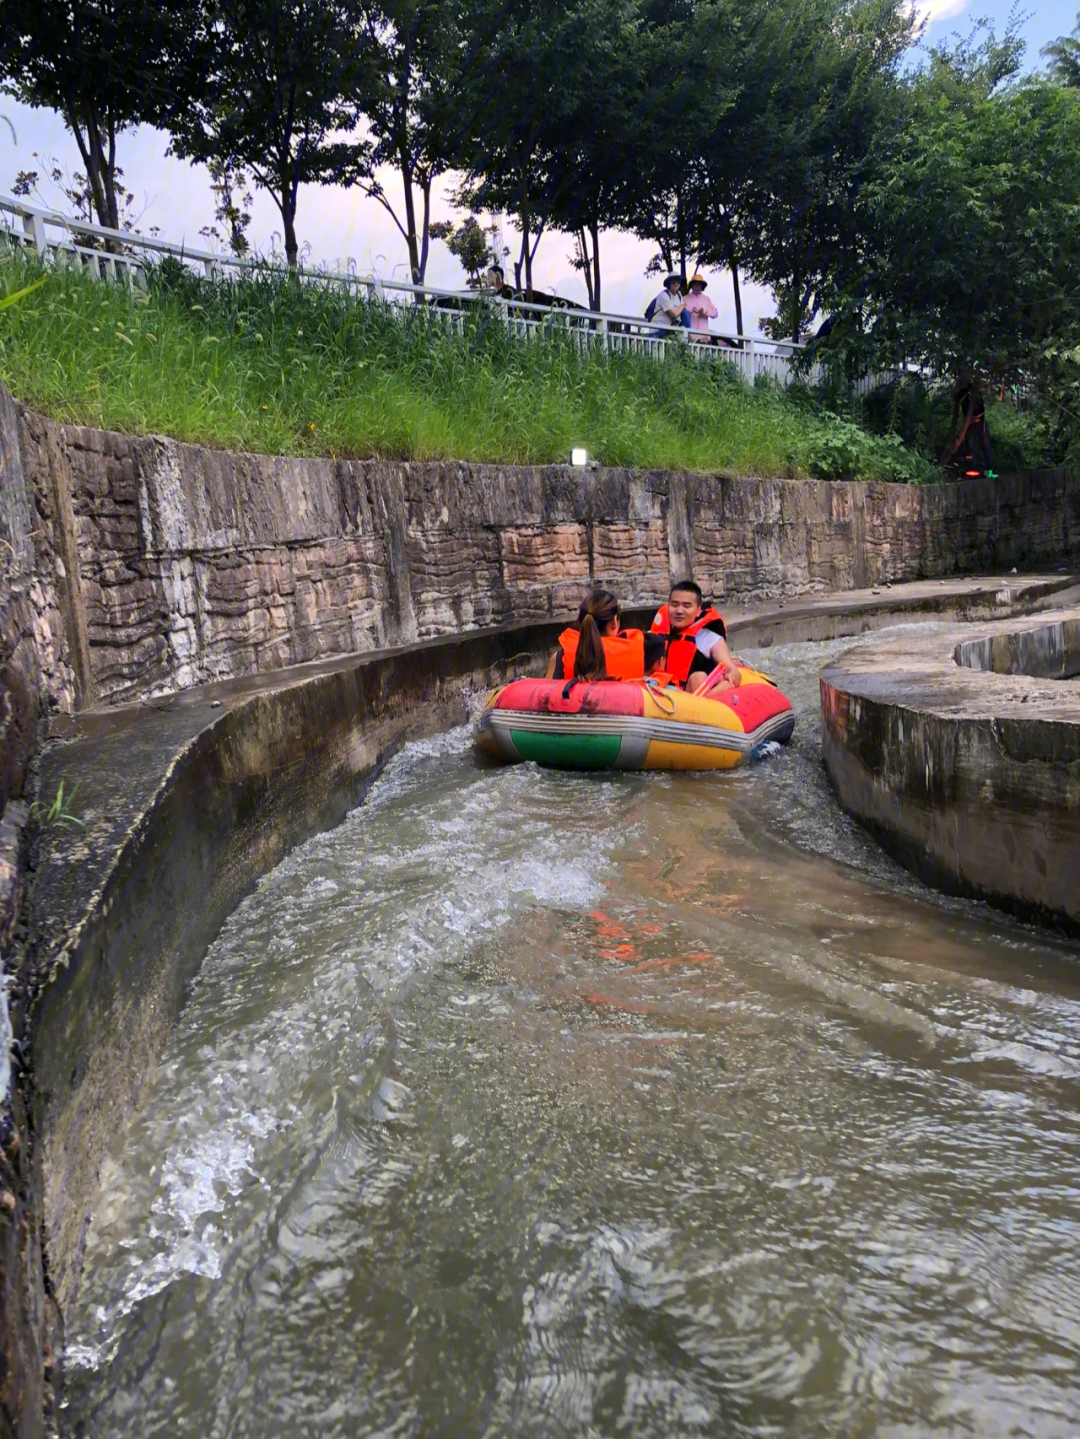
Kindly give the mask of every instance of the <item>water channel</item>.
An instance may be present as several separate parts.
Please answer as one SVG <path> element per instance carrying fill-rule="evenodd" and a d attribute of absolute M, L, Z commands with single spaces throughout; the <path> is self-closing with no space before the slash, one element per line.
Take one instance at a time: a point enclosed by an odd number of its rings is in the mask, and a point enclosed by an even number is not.
<path fill-rule="evenodd" d="M 777 648 L 757 656 L 791 695 L 800 716 L 792 746 L 726 776 L 586 775 L 477 765 L 464 729 L 407 748 L 344 825 L 298 849 L 240 907 L 209 952 L 159 1074 L 109 1160 L 76 1310 L 68 1315 L 66 1432 L 89 1439 L 354 1439 L 358 1436 L 775 1436 L 1076 1435 L 1080 1418 L 1080 946 L 919 886 L 837 810 L 819 762 L 817 673 L 847 642 Z"/>

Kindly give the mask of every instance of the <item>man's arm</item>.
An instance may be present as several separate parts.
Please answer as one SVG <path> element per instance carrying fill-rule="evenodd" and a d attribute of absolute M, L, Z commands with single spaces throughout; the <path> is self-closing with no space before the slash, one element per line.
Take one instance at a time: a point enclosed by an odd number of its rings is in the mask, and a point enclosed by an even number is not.
<path fill-rule="evenodd" d="M 741 674 L 730 653 L 726 640 L 719 637 L 709 651 L 709 657 L 715 665 L 722 665 L 726 676 L 731 684 L 738 686 L 741 682 Z"/>

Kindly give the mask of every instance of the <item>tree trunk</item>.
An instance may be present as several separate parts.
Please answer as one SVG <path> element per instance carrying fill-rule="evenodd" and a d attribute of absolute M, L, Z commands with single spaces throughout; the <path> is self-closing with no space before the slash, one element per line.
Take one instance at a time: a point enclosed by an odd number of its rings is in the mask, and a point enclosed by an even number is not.
<path fill-rule="evenodd" d="M 532 291 L 532 252 L 529 242 L 529 228 L 530 218 L 529 207 L 528 174 L 527 169 L 522 173 L 520 215 L 525 271 L 525 295 L 527 300 Z"/>
<path fill-rule="evenodd" d="M 546 226 L 546 219 L 540 223 L 533 236 L 531 245 L 530 264 L 530 276 L 531 274 L 531 266 L 535 261 L 539 245 Z"/>
<path fill-rule="evenodd" d="M 676 190 L 676 226 L 678 249 L 680 260 L 680 267 L 679 272 L 680 276 L 685 276 L 687 267 L 687 240 L 685 230 L 685 221 L 681 199 L 681 192 Z"/>
<path fill-rule="evenodd" d="M 86 174 L 86 178 L 97 223 L 104 226 L 110 226 L 109 210 L 103 178 L 104 156 L 100 141 L 100 130 L 96 116 L 90 114 L 84 127 L 75 105 L 65 107 L 65 119 L 76 141 Z"/>
<path fill-rule="evenodd" d="M 600 254 L 599 221 L 594 221 L 590 226 L 592 250 L 593 276 L 591 306 L 597 311 L 602 310 L 601 297 L 601 277 Z"/>
<path fill-rule="evenodd" d="M 424 172 L 420 182 L 423 205 L 422 214 L 422 225 L 419 260 L 419 276 L 417 283 L 423 284 L 426 276 L 426 266 L 429 258 L 430 236 L 430 213 L 432 182 L 432 177 Z"/>
<path fill-rule="evenodd" d="M 109 138 L 108 157 L 104 167 L 103 177 L 107 209 L 110 216 L 108 223 L 114 229 L 120 229 L 119 206 L 116 187 L 116 150 L 115 131 L 110 123 L 109 130 Z"/>
<path fill-rule="evenodd" d="M 738 267 L 733 257 L 730 261 L 730 270 L 732 278 L 736 320 L 737 335 L 743 338 L 743 318 Z"/>
<path fill-rule="evenodd" d="M 281 194 L 278 202 L 283 224 L 283 234 L 287 264 L 290 271 L 295 271 L 298 263 L 298 244 L 295 227 L 295 217 L 297 205 L 296 187 L 284 175 L 281 180 Z"/>
<path fill-rule="evenodd" d="M 589 310 L 597 309 L 594 298 L 592 262 L 586 231 L 579 227 L 576 236 L 578 254 L 587 289 L 587 298 Z"/>
<path fill-rule="evenodd" d="M 412 170 L 407 154 L 402 151 L 400 159 L 400 170 L 403 183 L 406 225 L 406 238 L 412 284 L 419 284 L 422 279 L 422 273 L 416 223 Z"/>
<path fill-rule="evenodd" d="M 801 270 L 802 246 L 800 237 L 796 245 L 793 263 L 791 291 L 793 308 L 792 319 L 792 342 L 798 345 L 800 336 L 801 306 L 800 300 L 801 290 Z"/>

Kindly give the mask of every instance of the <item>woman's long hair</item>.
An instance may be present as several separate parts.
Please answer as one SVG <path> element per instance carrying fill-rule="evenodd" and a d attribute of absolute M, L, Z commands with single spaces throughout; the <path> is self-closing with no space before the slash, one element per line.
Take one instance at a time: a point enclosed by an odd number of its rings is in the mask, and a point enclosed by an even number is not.
<path fill-rule="evenodd" d="M 595 590 L 581 605 L 578 618 L 580 630 L 580 637 L 575 657 L 573 678 L 588 681 L 604 680 L 609 678 L 606 667 L 606 661 L 600 629 L 609 625 L 619 614 L 619 605 L 615 596 L 604 590 Z"/>

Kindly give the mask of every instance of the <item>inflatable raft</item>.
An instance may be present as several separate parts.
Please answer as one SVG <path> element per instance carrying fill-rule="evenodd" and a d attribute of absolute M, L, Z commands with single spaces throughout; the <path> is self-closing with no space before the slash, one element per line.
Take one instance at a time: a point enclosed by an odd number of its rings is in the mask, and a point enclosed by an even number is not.
<path fill-rule="evenodd" d="M 715 697 L 692 696 L 672 687 L 662 688 L 650 681 L 574 681 L 519 678 L 493 693 L 477 724 L 476 742 L 485 752 L 508 763 L 531 761 L 562 768 L 639 770 L 644 769 L 691 770 L 731 769 L 743 763 L 768 741 L 788 742 L 796 719 L 789 700 L 763 674 L 741 667 L 742 684 Z"/>

